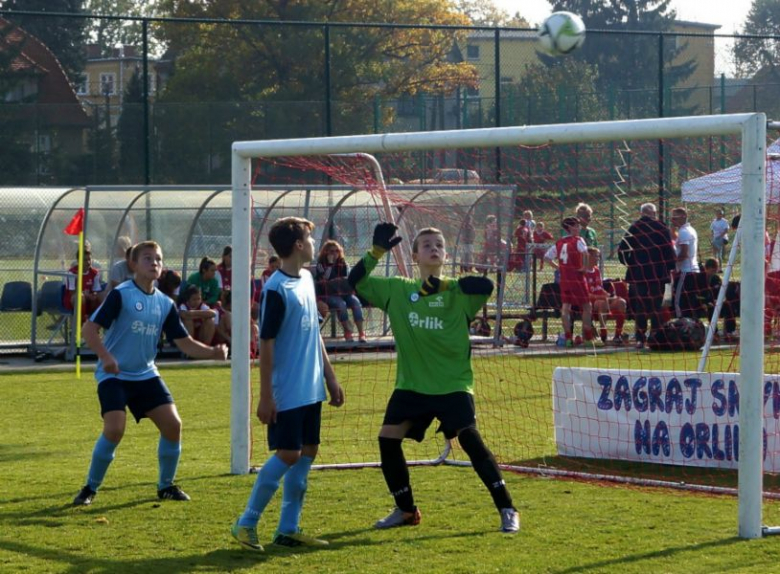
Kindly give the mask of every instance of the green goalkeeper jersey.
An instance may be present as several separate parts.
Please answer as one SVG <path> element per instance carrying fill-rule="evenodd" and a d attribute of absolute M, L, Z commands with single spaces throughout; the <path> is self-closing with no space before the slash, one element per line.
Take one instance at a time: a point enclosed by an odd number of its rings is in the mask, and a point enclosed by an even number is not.
<path fill-rule="evenodd" d="M 379 261 L 370 254 L 366 254 L 363 259 L 367 274 L 356 284 L 357 292 L 374 306 L 382 309 L 388 314 L 397 349 L 397 365 L 396 388 L 432 395 L 438 395 L 461 391 L 473 393 L 473 373 L 471 365 L 471 349 L 469 337 L 469 325 L 479 310 L 487 302 L 489 295 L 468 295 L 463 293 L 456 281 L 449 281 L 447 290 L 425 297 L 419 296 L 422 281 L 400 277 L 370 277 L 371 273 Z"/>

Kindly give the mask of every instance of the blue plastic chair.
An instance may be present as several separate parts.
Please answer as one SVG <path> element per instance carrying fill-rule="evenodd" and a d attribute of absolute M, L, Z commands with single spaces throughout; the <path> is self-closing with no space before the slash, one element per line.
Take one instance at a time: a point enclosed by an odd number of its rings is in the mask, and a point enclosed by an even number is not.
<path fill-rule="evenodd" d="M 32 286 L 30 282 L 24 281 L 13 281 L 5 283 L 0 298 L 0 312 L 30 312 L 32 309 Z"/>

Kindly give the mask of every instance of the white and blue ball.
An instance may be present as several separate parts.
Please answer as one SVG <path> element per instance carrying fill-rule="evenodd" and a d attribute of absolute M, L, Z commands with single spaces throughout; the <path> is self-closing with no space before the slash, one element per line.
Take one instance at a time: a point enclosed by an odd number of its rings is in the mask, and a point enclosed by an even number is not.
<path fill-rule="evenodd" d="M 542 49 L 546 53 L 553 56 L 560 56 L 568 54 L 581 47 L 585 40 L 586 29 L 583 20 L 577 15 L 571 12 L 561 11 L 553 13 L 545 19 L 538 31 L 538 39 Z"/>

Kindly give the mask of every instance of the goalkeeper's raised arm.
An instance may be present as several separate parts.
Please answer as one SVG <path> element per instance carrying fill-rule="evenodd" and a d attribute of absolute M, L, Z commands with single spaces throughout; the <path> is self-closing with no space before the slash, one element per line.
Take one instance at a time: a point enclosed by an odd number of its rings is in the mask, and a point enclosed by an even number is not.
<path fill-rule="evenodd" d="M 398 227 L 391 223 L 383 222 L 376 225 L 373 235 L 372 247 L 367 253 L 351 270 L 348 277 L 348 281 L 354 290 L 358 284 L 367 274 L 368 276 L 374 268 L 383 255 L 401 242 L 402 238 L 396 235 Z"/>

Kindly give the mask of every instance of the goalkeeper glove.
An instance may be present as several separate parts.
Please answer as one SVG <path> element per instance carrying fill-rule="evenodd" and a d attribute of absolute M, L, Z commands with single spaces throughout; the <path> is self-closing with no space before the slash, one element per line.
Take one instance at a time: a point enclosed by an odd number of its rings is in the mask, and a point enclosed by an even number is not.
<path fill-rule="evenodd" d="M 446 291 L 448 287 L 447 281 L 431 275 L 426 279 L 424 280 L 419 291 L 419 295 L 423 297 L 431 295 L 440 292 Z"/>
<path fill-rule="evenodd" d="M 370 253 L 374 258 L 379 259 L 388 251 L 397 245 L 402 241 L 402 237 L 394 237 L 398 227 L 391 223 L 384 222 L 376 225 L 373 236 L 373 246 Z"/>

